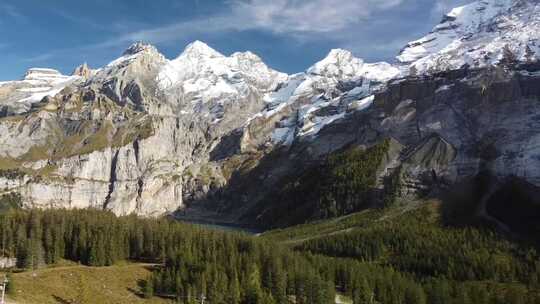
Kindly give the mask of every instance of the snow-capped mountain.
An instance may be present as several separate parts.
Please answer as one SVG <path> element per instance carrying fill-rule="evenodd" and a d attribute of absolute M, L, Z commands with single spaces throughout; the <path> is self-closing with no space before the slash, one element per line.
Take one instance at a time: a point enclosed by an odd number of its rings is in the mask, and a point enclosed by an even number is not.
<path fill-rule="evenodd" d="M 286 74 L 280 73 L 271 69 L 256 55 L 250 52 L 240 53 L 234 53 L 229 58 L 211 48 L 206 44 L 200 41 L 195 41 L 186 47 L 180 56 L 173 60 L 167 62 L 160 72 L 157 80 L 161 88 L 166 90 L 176 86 L 182 86 L 185 92 L 202 92 L 206 91 L 211 87 L 215 87 L 211 90 L 215 92 L 221 89 L 225 92 L 229 92 L 234 91 L 240 94 L 241 89 L 238 85 L 239 83 L 256 85 L 258 87 L 272 89 L 280 82 L 286 78 Z"/>
<path fill-rule="evenodd" d="M 224 109 L 227 105 L 247 98 L 251 94 L 255 93 L 260 94 L 274 90 L 277 86 L 287 78 L 286 74 L 272 70 L 256 55 L 250 52 L 235 53 L 228 57 L 216 51 L 203 42 L 196 41 L 188 45 L 185 49 L 176 59 L 168 61 L 161 67 L 156 79 L 158 88 L 169 96 L 181 96 L 178 102 L 185 105 L 182 109 L 182 113 L 208 112 L 214 122 L 221 120 L 224 116 Z"/>
<path fill-rule="evenodd" d="M 69 76 L 63 75 L 57 70 L 45 68 L 32 68 L 27 71 L 23 79 L 16 81 L 0 82 L 0 112 L 19 114 L 29 111 L 33 104 L 40 102 L 46 97 L 52 97 L 61 92 L 67 86 L 81 80 L 80 76 Z"/>
<path fill-rule="evenodd" d="M 122 214 L 156 215 L 174 211 L 188 203 L 210 200 L 212 192 L 220 195 L 211 204 L 222 203 L 224 193 L 233 191 L 232 182 L 242 182 L 246 171 L 264 172 L 246 182 L 251 186 L 240 190 L 254 194 L 228 199 L 237 202 L 251 204 L 288 172 L 291 159 L 301 166 L 348 145 L 370 146 L 383 138 L 392 138 L 399 153 L 385 156 L 392 166 L 403 165 L 408 175 L 408 190 L 442 180 L 458 181 L 461 176 L 472 176 L 482 167 L 489 167 L 498 175 L 514 174 L 540 184 L 540 172 L 524 163 L 537 163 L 537 93 L 538 73 L 514 73 L 512 66 L 492 72 L 481 67 L 498 63 L 510 53 L 520 61 L 536 61 L 538 13 L 537 0 L 483 0 L 452 10 L 429 35 L 408 45 L 399 56 L 400 64 L 367 63 L 346 50 L 336 49 L 302 73 L 287 75 L 271 69 L 255 54 L 247 52 L 224 55 L 200 41 L 189 44 L 177 58 L 167 59 L 153 45 L 134 43 L 118 58 L 94 71 L 84 64 L 76 69 L 71 77 L 49 69 L 31 69 L 23 80 L 0 83 L 0 190 L 20 193 L 25 206 L 56 207 L 101 207 Z M 476 149 L 492 143 L 498 154 L 487 160 Z M 444 74 L 431 75 L 433 71 L 459 69 L 465 65 L 479 68 Z M 270 155 L 280 160 L 257 169 L 263 159 Z M 414 160 L 398 158 L 409 154 L 416 155 Z M 429 180 L 434 171 L 438 181 Z M 255 180 L 264 181 L 257 185 L 249 184 Z"/>
<path fill-rule="evenodd" d="M 306 71 L 307 74 L 340 80 L 354 79 L 358 79 L 362 78 L 374 81 L 384 82 L 397 76 L 399 72 L 396 67 L 384 62 L 371 64 L 365 63 L 362 59 L 354 57 L 354 55 L 349 51 L 341 49 L 333 49 L 324 59 L 318 62 Z"/>
<path fill-rule="evenodd" d="M 198 40 L 189 45 L 179 57 L 169 61 L 153 46 L 142 43 L 134 43 L 118 58 L 101 68 L 92 71 L 85 64 L 75 69 L 74 76 L 64 76 L 53 70 L 31 69 L 24 80 L 0 84 L 0 103 L 10 107 L 0 116 L 0 163 L 10 165 L 0 170 L 24 170 L 23 179 L 14 181 L 3 179 L 0 175 L 0 184 L 9 191 L 19 191 L 26 205 L 41 206 L 67 206 L 72 207 L 103 206 L 120 214 L 135 212 L 148 215 L 170 212 L 182 205 L 183 198 L 182 187 L 189 184 L 189 179 L 181 174 L 185 170 L 197 173 L 198 167 L 206 165 L 211 152 L 224 136 L 243 125 L 247 119 L 264 108 L 263 96 L 277 87 L 288 76 L 268 68 L 258 56 L 248 52 L 224 56 Z M 28 104 L 28 107 L 13 111 L 13 105 Z"/>
<path fill-rule="evenodd" d="M 269 119 L 278 120 L 276 129 L 272 132 L 271 139 L 276 144 L 290 145 L 295 139 L 307 136 L 314 137 L 325 126 L 344 117 L 349 110 L 362 110 L 368 107 L 373 100 L 372 93 L 383 88 L 387 81 L 398 76 L 401 71 L 396 67 L 384 62 L 371 64 L 365 63 L 362 59 L 354 57 L 352 53 L 346 50 L 338 49 L 332 49 L 326 57 L 302 73 L 289 76 L 288 81 L 281 85 L 280 89 L 265 96 L 267 107 L 264 111 L 256 115 L 253 119 Z"/>
<path fill-rule="evenodd" d="M 516 60 L 527 61 L 538 59 L 540 48 L 540 2 L 531 0 L 479 0 L 467 5 L 455 8 L 443 18 L 442 22 L 434 28 L 432 32 L 420 39 L 409 43 L 402 51 L 398 57 L 398 61 L 413 68 L 414 73 L 423 74 L 432 71 L 441 71 L 460 68 L 466 65 L 470 67 L 480 67 L 499 63 L 505 55 L 511 54 Z"/>

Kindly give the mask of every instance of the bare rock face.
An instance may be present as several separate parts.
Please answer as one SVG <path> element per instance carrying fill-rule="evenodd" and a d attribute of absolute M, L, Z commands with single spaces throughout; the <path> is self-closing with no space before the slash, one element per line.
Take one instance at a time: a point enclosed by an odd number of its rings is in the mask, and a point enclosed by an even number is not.
<path fill-rule="evenodd" d="M 85 79 L 89 79 L 94 73 L 89 67 L 86 62 L 75 69 L 72 74 L 74 76 L 79 76 L 84 78 Z"/>
<path fill-rule="evenodd" d="M 241 173 L 234 175 L 220 191 L 209 191 L 210 195 L 198 201 L 224 209 L 231 208 L 230 218 L 257 224 L 269 214 L 281 214 L 268 202 L 268 198 L 283 190 L 283 180 L 287 180 L 312 167 L 323 163 L 329 153 L 334 153 L 351 146 L 371 147 L 388 138 L 392 144 L 380 165 L 376 188 L 383 192 L 387 186 L 384 182 L 392 178 L 398 181 L 399 196 L 414 198 L 436 191 L 448 189 L 454 185 L 486 172 L 500 180 L 504 180 L 509 176 L 525 180 L 535 186 L 540 186 L 540 151 L 538 147 L 539 118 L 540 78 L 534 66 L 520 66 L 516 72 L 502 67 L 451 71 L 428 77 L 411 77 L 388 82 L 387 88 L 375 94 L 372 106 L 363 110 L 346 112 L 342 118 L 321 128 L 316 137 L 295 137 L 289 145 L 275 149 L 269 154 L 259 154 L 249 151 L 221 161 L 224 169 L 236 162 Z M 259 120 L 257 127 L 248 129 L 251 138 L 257 138 L 256 130 L 264 130 Z M 281 209 L 285 207 L 276 203 Z"/>
<path fill-rule="evenodd" d="M 0 89 L 13 91 L 22 85 L 45 85 L 51 83 L 58 86 L 57 92 L 49 93 L 16 115 L 10 111 L 0 121 L 0 143 L 0 170 L 16 174 L 17 179 L 6 178 L 2 182 L 6 192 L 20 192 L 25 206 L 80 208 L 90 207 L 105 208 L 121 214 L 159 215 L 172 212 L 182 206 L 186 190 L 195 193 L 197 189 L 184 189 L 184 185 L 196 185 L 208 189 L 209 181 L 197 182 L 206 171 L 205 167 L 211 151 L 223 135 L 242 126 L 249 117 L 262 109 L 262 96 L 275 87 L 285 76 L 266 67 L 258 57 L 250 53 L 233 54 L 230 58 L 220 54 L 213 60 L 217 52 L 198 42 L 187 48 L 177 61 L 169 61 L 152 46 L 138 43 L 128 48 L 123 56 L 94 72 L 84 65 L 76 69 L 75 76 L 67 77 L 53 70 L 31 70 L 22 82 L 0 84 Z M 182 81 L 164 88 L 161 80 L 164 72 L 183 76 Z M 186 68 L 193 64 L 210 70 L 196 68 L 186 75 Z M 191 175 L 188 170 L 196 170 L 198 176 Z M 202 87 L 192 89 L 189 84 Z M 1 100 L 9 105 L 10 100 Z"/>

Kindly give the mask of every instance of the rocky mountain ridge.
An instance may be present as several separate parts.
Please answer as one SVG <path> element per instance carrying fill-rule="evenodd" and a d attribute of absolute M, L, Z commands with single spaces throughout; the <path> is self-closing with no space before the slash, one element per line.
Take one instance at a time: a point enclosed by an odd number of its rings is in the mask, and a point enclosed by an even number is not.
<path fill-rule="evenodd" d="M 332 51 L 327 58 L 303 74 L 290 76 L 271 70 L 253 53 L 236 53 L 227 58 L 200 41 L 189 44 L 179 57 L 169 61 L 152 46 L 140 43 L 130 46 L 122 56 L 100 69 L 92 70 L 83 65 L 75 70 L 75 76 L 68 77 L 51 70 L 31 70 L 31 76 L 37 71 L 50 75 L 39 81 L 62 79 L 71 80 L 58 84 L 58 93 L 33 101 L 30 112 L 6 112 L 3 122 L 7 134 L 3 151 L 4 187 L 6 192 L 19 191 L 26 205 L 48 207 L 105 207 L 121 214 L 135 212 L 148 215 L 170 212 L 181 206 L 185 194 L 181 187 L 186 183 L 205 193 L 211 185 L 200 185 L 201 174 L 216 179 L 215 183 L 227 183 L 219 163 L 210 160 L 221 147 L 222 137 L 251 126 L 256 117 L 269 114 L 271 107 L 284 100 L 274 100 L 288 88 L 279 88 L 294 78 L 303 78 L 303 94 L 310 94 L 316 90 L 332 90 L 343 79 L 359 82 L 370 77 L 377 78 L 368 74 L 380 66 L 365 64 L 349 52 L 341 50 Z M 257 151 L 268 142 L 261 140 L 260 144 L 248 143 L 243 146 Z M 346 71 L 339 75 L 318 71 L 330 67 L 335 71 Z M 380 64 L 382 70 L 394 73 L 396 69 L 387 64 Z M 7 109 L 22 101 L 2 100 Z M 14 170 L 19 171 L 16 180 L 10 178 Z M 276 132 L 271 131 L 268 135 L 274 138 Z M 344 57 L 337 63 L 336 56 Z M 9 83 L 2 88 L 11 88 Z"/>
<path fill-rule="evenodd" d="M 366 63 L 345 50 L 332 50 L 328 56 L 302 73 L 287 75 L 271 69 L 255 54 L 248 52 L 225 56 L 199 41 L 192 43 L 175 59 L 166 59 L 155 47 L 142 43 L 133 44 L 117 59 L 95 71 L 84 65 L 76 69 L 73 76 L 63 76 L 55 70 L 32 69 L 23 81 L 0 83 L 0 186 L 2 193 L 19 193 L 25 206 L 78 208 L 93 207 L 110 209 L 119 214 L 159 215 L 184 209 L 195 214 L 204 213 L 233 221 L 260 222 L 269 225 L 276 208 L 294 208 L 269 202 L 264 198 L 283 187 L 282 181 L 312 166 L 318 166 L 326 157 L 353 146 L 365 149 L 389 139 L 388 150 L 381 159 L 374 188 L 384 193 L 386 179 L 398 176 L 403 193 L 412 196 L 457 183 L 486 170 L 501 178 L 512 174 L 540 186 L 537 128 L 537 101 L 540 95 L 535 88 L 540 76 L 536 67 L 534 26 L 536 1 L 510 0 L 481 1 L 453 10 L 428 36 L 408 45 L 398 58 L 401 64 Z"/>
<path fill-rule="evenodd" d="M 475 1 L 467 5 L 455 8 L 444 17 L 441 23 L 434 27 L 431 33 L 415 41 L 408 43 L 397 58 L 400 63 L 412 68 L 413 73 L 423 74 L 467 67 L 478 68 L 496 64 L 507 59 L 524 62 L 538 61 L 540 48 L 538 30 L 540 26 L 540 2 L 533 0 L 484 0 L 482 1 Z"/>

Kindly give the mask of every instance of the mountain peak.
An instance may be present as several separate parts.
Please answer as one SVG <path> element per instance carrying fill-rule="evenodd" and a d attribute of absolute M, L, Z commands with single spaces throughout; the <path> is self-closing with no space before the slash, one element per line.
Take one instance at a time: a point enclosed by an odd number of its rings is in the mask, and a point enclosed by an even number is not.
<path fill-rule="evenodd" d="M 354 57 L 352 53 L 352 52 L 349 51 L 344 49 L 336 48 L 338 49 L 331 49 L 328 55 L 327 54 L 327 58 L 352 58 Z"/>
<path fill-rule="evenodd" d="M 152 45 L 142 42 L 136 42 L 130 46 L 123 52 L 122 56 L 114 60 L 108 64 L 105 68 L 106 69 L 118 66 L 132 61 L 135 59 L 143 57 L 148 57 L 153 58 L 159 61 L 164 61 L 165 59 L 163 55 L 157 50 L 157 48 Z"/>
<path fill-rule="evenodd" d="M 147 43 L 145 43 L 140 41 L 135 43 L 130 46 L 124 51 L 123 56 L 129 55 L 133 55 L 146 51 L 153 51 L 157 52 L 157 49 L 153 46 Z"/>
<path fill-rule="evenodd" d="M 459 68 L 465 66 L 477 67 L 498 64 L 504 55 L 505 50 L 510 50 L 519 61 L 537 60 L 540 49 L 536 42 L 540 37 L 539 33 L 540 25 L 538 1 L 528 0 L 479 0 L 469 4 L 452 9 L 430 33 L 419 39 L 408 43 L 397 58 L 399 62 L 414 67 L 416 72 L 436 71 Z"/>
<path fill-rule="evenodd" d="M 220 57 L 224 57 L 224 55 L 223 55 L 212 48 L 202 41 L 197 40 L 186 46 L 186 47 L 182 53 L 181 56 L 197 57 L 207 57 L 211 58 Z"/>
<path fill-rule="evenodd" d="M 319 75 L 329 77 L 335 77 L 344 78 L 356 76 L 358 71 L 361 69 L 364 64 L 363 60 L 355 57 L 350 51 L 342 49 L 332 49 L 326 57 L 322 60 L 316 63 L 315 65 L 308 69 L 307 73 L 310 74 Z"/>
<path fill-rule="evenodd" d="M 27 80 L 46 80 L 60 78 L 66 77 L 57 70 L 48 68 L 29 68 L 22 79 Z"/>
<path fill-rule="evenodd" d="M 92 74 L 92 70 L 91 70 L 86 62 L 76 68 L 75 69 L 72 74 L 74 76 L 80 76 L 85 78 L 89 78 Z"/>

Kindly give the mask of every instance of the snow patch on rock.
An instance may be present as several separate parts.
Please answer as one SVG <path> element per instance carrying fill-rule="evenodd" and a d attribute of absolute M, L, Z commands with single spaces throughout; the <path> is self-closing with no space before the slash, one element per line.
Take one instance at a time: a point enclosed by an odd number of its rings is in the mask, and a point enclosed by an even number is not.
<path fill-rule="evenodd" d="M 311 67 L 305 72 L 289 76 L 288 80 L 276 91 L 266 95 L 264 99 L 268 106 L 264 111 L 254 116 L 254 118 L 263 117 L 267 119 L 279 115 L 283 116 L 279 126 L 290 125 L 292 120 L 294 127 L 277 127 L 271 136 L 272 141 L 276 144 L 291 144 L 294 138 L 308 137 L 313 138 L 327 125 L 345 117 L 348 111 L 366 110 L 374 100 L 373 92 L 383 88 L 388 81 L 401 75 L 401 70 L 397 67 L 384 62 L 371 64 L 365 63 L 362 59 L 354 57 L 351 52 L 340 49 L 334 49 L 329 52 L 328 56 Z M 283 111 L 292 112 L 286 115 Z"/>

